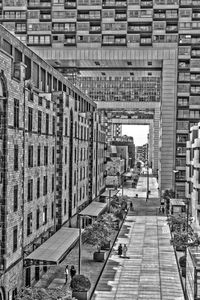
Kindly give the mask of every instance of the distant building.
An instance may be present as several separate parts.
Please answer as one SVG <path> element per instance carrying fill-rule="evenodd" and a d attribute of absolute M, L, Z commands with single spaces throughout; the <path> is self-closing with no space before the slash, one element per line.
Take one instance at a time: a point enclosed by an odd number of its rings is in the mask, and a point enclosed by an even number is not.
<path fill-rule="evenodd" d="M 113 137 L 115 138 L 111 141 L 111 145 L 115 145 L 117 148 L 117 153 L 122 156 L 122 158 L 126 159 L 125 165 L 126 163 L 125 169 L 129 168 L 133 168 L 135 164 L 135 146 L 133 137 L 131 137 L 124 135 L 125 136 L 117 137 Z M 128 150 L 128 155 L 127 157 L 127 153 Z"/>

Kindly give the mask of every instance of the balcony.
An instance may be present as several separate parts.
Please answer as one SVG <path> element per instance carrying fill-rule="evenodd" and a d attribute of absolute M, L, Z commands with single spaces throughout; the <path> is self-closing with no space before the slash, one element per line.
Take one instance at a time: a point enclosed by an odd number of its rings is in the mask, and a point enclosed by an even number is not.
<path fill-rule="evenodd" d="M 47 1 L 43 2 L 39 0 L 32 0 L 34 1 L 29 0 L 27 6 L 28 9 L 43 9 L 41 8 L 45 9 L 43 8 L 51 9 L 51 1 Z"/>
<path fill-rule="evenodd" d="M 140 39 L 140 45 L 143 46 L 151 46 L 152 44 L 152 37 L 150 36 L 141 36 Z"/>
<path fill-rule="evenodd" d="M 147 1 L 141 0 L 140 7 L 143 8 L 152 8 L 153 6 L 153 1 L 151 0 Z"/>
<path fill-rule="evenodd" d="M 51 12 L 50 11 L 46 12 L 48 11 L 40 11 L 40 21 L 45 21 L 46 22 L 51 21 Z"/>
<path fill-rule="evenodd" d="M 76 0 L 75 1 L 71 0 L 73 1 L 66 1 L 64 4 L 64 8 L 67 9 L 76 9 L 77 5 Z"/>

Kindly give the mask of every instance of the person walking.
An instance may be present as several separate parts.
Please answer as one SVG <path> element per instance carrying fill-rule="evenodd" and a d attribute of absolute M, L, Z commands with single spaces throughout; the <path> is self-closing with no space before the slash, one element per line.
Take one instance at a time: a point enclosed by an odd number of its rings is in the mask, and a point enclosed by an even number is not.
<path fill-rule="evenodd" d="M 74 266 L 72 264 L 70 271 L 70 275 L 72 280 L 73 278 L 76 274 L 76 270 Z"/>
<path fill-rule="evenodd" d="M 66 284 L 68 280 L 69 270 L 68 264 L 65 269 L 65 282 Z"/>
<path fill-rule="evenodd" d="M 122 254 L 122 244 L 120 243 L 118 247 L 118 255 L 121 256 Z"/>
<path fill-rule="evenodd" d="M 125 243 L 122 250 L 122 255 L 125 259 L 127 251 L 128 249 L 127 250 L 127 245 Z"/>

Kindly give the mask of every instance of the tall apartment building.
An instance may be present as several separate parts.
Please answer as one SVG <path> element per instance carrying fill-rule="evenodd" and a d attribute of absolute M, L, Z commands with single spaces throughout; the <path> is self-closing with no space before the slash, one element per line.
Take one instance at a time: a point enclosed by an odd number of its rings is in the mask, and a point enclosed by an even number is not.
<path fill-rule="evenodd" d="M 98 108 L 113 109 L 113 101 L 117 101 L 116 107 L 121 108 L 120 101 L 125 101 L 127 110 L 132 109 L 131 102 L 135 108 L 148 108 L 162 112 L 160 126 L 162 130 L 158 134 L 159 126 L 155 126 L 156 141 L 160 135 L 160 154 L 158 166 L 161 183 L 161 189 L 174 187 L 181 198 L 185 195 L 185 177 L 186 143 L 190 127 L 198 121 L 200 116 L 199 101 L 200 90 L 198 82 L 200 77 L 200 48 L 199 44 L 200 14 L 198 0 L 26 0 L 0 0 L 0 7 L 1 23 L 19 37 L 23 42 L 32 47 L 61 72 L 66 75 L 73 72 L 79 79 L 79 83 L 86 93 L 93 95 L 98 104 Z M 174 181 L 173 169 L 179 170 Z M 108 101 L 112 101 L 110 107 Z M 158 117 L 155 122 L 159 122 Z"/>
<path fill-rule="evenodd" d="M 61 74 L 32 51 L 4 28 L 0 25 L 0 159 L 1 163 L 0 176 L 0 299 L 14 299 L 17 292 L 23 284 L 28 285 L 38 280 L 42 272 L 46 271 L 45 262 L 31 266 L 32 260 L 26 261 L 27 257 L 45 241 L 57 234 L 64 227 L 76 227 L 77 213 L 89 204 L 105 187 L 103 178 L 105 139 L 105 131 L 96 108 L 96 104 L 81 91 L 64 78 Z M 71 230 L 79 230 L 75 228 Z"/>

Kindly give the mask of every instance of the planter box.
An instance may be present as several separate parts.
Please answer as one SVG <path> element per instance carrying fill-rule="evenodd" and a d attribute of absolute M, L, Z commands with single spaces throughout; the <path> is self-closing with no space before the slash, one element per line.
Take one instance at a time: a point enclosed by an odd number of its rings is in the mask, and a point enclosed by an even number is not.
<path fill-rule="evenodd" d="M 105 252 L 94 252 L 93 256 L 93 260 L 97 262 L 103 262 L 105 259 Z"/>
<path fill-rule="evenodd" d="M 110 248 L 110 243 L 112 242 L 108 241 L 110 242 L 105 243 L 101 246 L 101 250 L 109 250 Z"/>
<path fill-rule="evenodd" d="M 87 291 L 72 291 L 72 297 L 76 298 L 78 300 L 87 300 Z"/>

